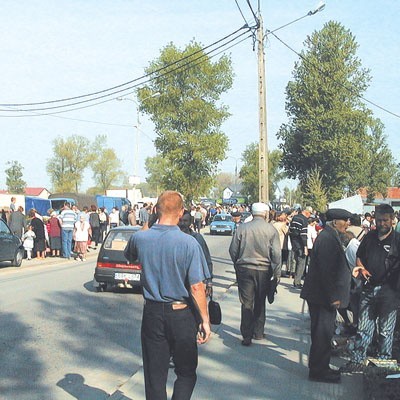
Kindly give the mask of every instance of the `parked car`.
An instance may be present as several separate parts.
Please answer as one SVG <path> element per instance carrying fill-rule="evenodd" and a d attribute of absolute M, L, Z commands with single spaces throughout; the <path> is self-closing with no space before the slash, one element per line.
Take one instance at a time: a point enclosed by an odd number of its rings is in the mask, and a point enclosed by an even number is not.
<path fill-rule="evenodd" d="M 210 233 L 211 235 L 218 234 L 225 234 L 232 235 L 234 232 L 236 228 L 236 224 L 232 220 L 232 218 L 230 214 L 216 214 L 213 219 L 210 225 Z"/>
<path fill-rule="evenodd" d="M 99 251 L 94 276 L 94 286 L 98 292 L 105 291 L 108 286 L 116 286 L 130 288 L 141 286 L 141 279 L 142 269 L 140 263 L 135 263 L 131 264 L 124 256 L 124 250 L 131 236 L 142 228 L 139 226 L 119 226 L 109 231 Z"/>
<path fill-rule="evenodd" d="M 13 234 L 8 226 L 3 219 L 0 219 L 0 262 L 10 261 L 12 266 L 20 267 L 23 259 L 24 253 L 24 249 L 21 241 L 17 236 Z"/>

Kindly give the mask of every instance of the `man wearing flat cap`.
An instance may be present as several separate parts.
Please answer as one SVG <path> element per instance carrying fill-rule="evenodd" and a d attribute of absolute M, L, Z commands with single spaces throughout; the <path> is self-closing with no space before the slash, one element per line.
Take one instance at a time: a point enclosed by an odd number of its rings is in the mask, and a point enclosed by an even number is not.
<path fill-rule="evenodd" d="M 310 265 L 300 297 L 307 301 L 311 319 L 311 345 L 309 357 L 309 379 L 321 382 L 340 383 L 340 372 L 330 368 L 331 342 L 335 329 L 336 309 L 348 307 L 350 296 L 351 270 L 347 262 L 339 234 L 344 233 L 349 225 L 349 219 L 353 214 L 343 209 L 334 208 L 327 211 L 326 216 L 326 227 L 319 234 L 314 242 Z"/>
<path fill-rule="evenodd" d="M 253 220 L 238 226 L 230 244 L 229 252 L 235 268 L 241 305 L 241 321 L 240 330 L 243 337 L 242 345 L 250 346 L 253 339 L 260 340 L 264 338 L 265 313 L 267 291 L 271 282 L 271 277 L 279 279 L 280 275 L 281 249 L 278 231 L 267 221 L 269 206 L 263 203 L 253 203 L 252 208 Z"/>

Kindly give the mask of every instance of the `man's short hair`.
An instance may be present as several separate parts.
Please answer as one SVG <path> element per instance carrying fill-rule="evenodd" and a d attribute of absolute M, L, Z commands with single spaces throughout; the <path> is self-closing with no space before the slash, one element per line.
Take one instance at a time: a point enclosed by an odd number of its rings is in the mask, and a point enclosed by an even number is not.
<path fill-rule="evenodd" d="M 159 197 L 156 205 L 157 211 L 160 215 L 169 214 L 176 214 L 180 212 L 184 207 L 183 199 L 181 194 L 176 191 L 164 191 Z"/>
<path fill-rule="evenodd" d="M 386 214 L 390 214 L 393 218 L 394 214 L 394 209 L 388 204 L 380 204 L 375 207 L 375 214 L 381 214 L 379 215 Z"/>

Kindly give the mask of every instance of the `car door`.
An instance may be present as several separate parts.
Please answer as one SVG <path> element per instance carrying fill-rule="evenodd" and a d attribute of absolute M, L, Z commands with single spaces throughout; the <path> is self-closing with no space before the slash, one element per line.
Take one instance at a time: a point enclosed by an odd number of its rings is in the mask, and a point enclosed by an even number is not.
<path fill-rule="evenodd" d="M 16 248 L 15 241 L 15 237 L 10 230 L 6 223 L 0 218 L 0 261 L 6 261 L 14 259 L 15 246 Z"/>

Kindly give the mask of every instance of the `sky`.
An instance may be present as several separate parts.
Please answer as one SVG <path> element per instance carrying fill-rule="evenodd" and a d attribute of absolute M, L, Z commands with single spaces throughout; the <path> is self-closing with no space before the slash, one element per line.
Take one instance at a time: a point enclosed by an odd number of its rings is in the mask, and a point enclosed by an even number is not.
<path fill-rule="evenodd" d="M 158 57 L 161 49 L 171 42 L 182 49 L 193 39 L 206 46 L 215 42 L 237 30 L 247 22 L 253 25 L 254 19 L 246 0 L 155 0 L 151 1 L 125 0 L 20 0 L 12 2 L 2 2 L 0 16 L 2 31 L 0 38 L 0 105 L 49 101 L 88 94 L 110 88 L 142 76 L 149 63 Z M 91 141 L 99 134 L 106 135 L 107 145 L 115 150 L 127 175 L 133 175 L 135 168 L 135 157 L 137 113 L 134 94 L 131 90 L 122 94 L 133 101 L 116 101 L 117 94 L 102 104 L 65 113 L 48 115 L 49 111 L 11 112 L 10 107 L 0 106 L 1 155 L 0 160 L 0 189 L 6 189 L 6 170 L 8 161 L 18 161 L 23 167 L 23 178 L 29 187 L 45 187 L 51 191 L 51 183 L 46 171 L 46 162 L 52 157 L 53 139 L 79 134 Z M 392 0 L 366 0 L 340 1 L 326 0 L 326 9 L 316 14 L 302 19 L 276 32 L 279 38 L 298 53 L 303 49 L 304 40 L 331 20 L 339 22 L 354 35 L 359 46 L 358 53 L 364 68 L 369 68 L 372 80 L 364 98 L 395 114 L 400 115 L 398 98 L 400 61 L 400 26 L 398 22 L 400 3 Z M 231 116 L 221 127 L 229 139 L 228 158 L 219 165 L 220 171 L 233 173 L 242 166 L 241 156 L 247 145 L 258 140 L 258 90 L 257 55 L 250 38 L 225 51 L 231 56 L 235 76 L 232 89 L 223 95 L 220 104 L 228 105 Z M 267 87 L 267 123 L 268 149 L 276 149 L 279 143 L 275 135 L 281 124 L 287 122 L 285 107 L 285 88 L 291 77 L 297 55 L 269 34 L 265 44 Z M 317 6 L 318 0 L 261 0 L 261 10 L 265 29 L 272 30 L 302 17 Z M 143 182 L 146 175 L 144 161 L 146 157 L 155 155 L 153 126 L 146 115 L 140 115 L 139 155 L 136 168 Z M 375 116 L 382 120 L 389 145 L 396 159 L 400 163 L 400 142 L 398 136 L 399 117 L 369 104 Z M 93 185 L 90 171 L 84 175 L 82 191 Z M 259 2 L 250 0 L 255 11 Z"/>

